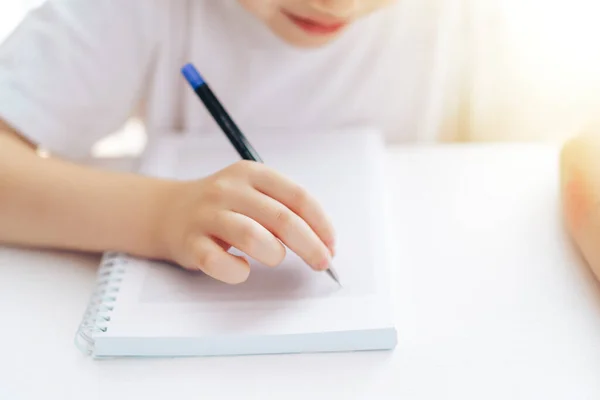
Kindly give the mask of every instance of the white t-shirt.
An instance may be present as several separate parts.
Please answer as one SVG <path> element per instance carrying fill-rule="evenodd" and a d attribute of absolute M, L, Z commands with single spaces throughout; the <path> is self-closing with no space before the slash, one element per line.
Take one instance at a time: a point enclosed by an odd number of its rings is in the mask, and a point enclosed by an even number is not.
<path fill-rule="evenodd" d="M 179 73 L 186 62 L 193 62 L 243 131 L 275 130 L 325 130 L 360 125 L 379 128 L 392 141 L 435 140 L 445 134 L 452 135 L 452 122 L 459 107 L 455 90 L 460 83 L 460 66 L 455 45 L 460 25 L 460 1 L 440 0 L 401 0 L 357 22 L 339 39 L 323 48 L 310 50 L 291 47 L 278 38 L 234 0 L 52 0 L 32 12 L 0 48 L 0 117 L 37 144 L 65 157 L 85 157 L 96 142 L 120 128 L 132 114 L 140 115 L 147 125 L 150 141 L 157 133 L 181 130 L 212 131 L 219 129 Z"/>

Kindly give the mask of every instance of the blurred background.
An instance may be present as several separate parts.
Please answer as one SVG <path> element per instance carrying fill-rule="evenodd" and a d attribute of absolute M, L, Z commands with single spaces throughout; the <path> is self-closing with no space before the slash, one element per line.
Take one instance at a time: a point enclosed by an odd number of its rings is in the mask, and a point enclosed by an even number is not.
<path fill-rule="evenodd" d="M 144 148 L 146 141 L 144 129 L 142 125 L 139 121 L 132 119 L 120 130 L 109 136 L 97 144 L 93 150 L 93 154 L 98 157 L 129 156 L 139 154 Z M 45 0 L 0 0 L 0 43 L 4 41 L 17 26 L 29 11 L 45 2 Z"/>
<path fill-rule="evenodd" d="M 28 10 L 42 3 L 44 0 L 0 0 L 0 42 L 2 42 L 6 37 L 17 25 L 24 16 Z"/>
<path fill-rule="evenodd" d="M 401 0 L 400 1 L 425 1 L 439 8 L 441 3 L 449 16 L 447 25 L 441 24 L 439 34 L 446 49 L 444 54 L 456 54 L 438 63 L 461 59 L 464 67 L 464 80 L 446 91 L 458 91 L 453 96 L 460 100 L 459 111 L 449 123 L 460 127 L 460 141 L 561 141 L 586 129 L 593 129 L 600 133 L 600 6 L 600 2 L 592 0 Z M 144 138 L 140 123 L 133 121 L 124 128 L 98 145 L 95 151 L 99 154 L 116 151 L 135 154 L 142 147 Z M 0 42 L 14 29 L 29 10 L 41 4 L 45 0 L 0 0 Z"/>

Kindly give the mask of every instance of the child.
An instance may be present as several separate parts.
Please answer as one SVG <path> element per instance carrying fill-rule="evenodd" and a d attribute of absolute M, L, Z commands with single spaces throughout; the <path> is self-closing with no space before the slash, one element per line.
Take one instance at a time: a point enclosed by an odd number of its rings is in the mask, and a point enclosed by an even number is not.
<path fill-rule="evenodd" d="M 208 113 L 199 113 L 198 104 L 178 72 L 185 63 L 193 61 L 243 129 L 314 130 L 361 124 L 377 127 L 392 141 L 447 139 L 455 132 L 444 128 L 455 106 L 452 85 L 461 83 L 456 69 L 446 67 L 453 50 L 446 45 L 452 26 L 459 28 L 457 3 L 439 0 L 130 0 L 50 0 L 30 15 L 0 48 L 0 225 L 0 243 L 91 251 L 118 250 L 149 258 L 169 260 L 189 269 L 200 269 L 216 279 L 233 285 L 245 281 L 250 273 L 248 262 L 227 252 L 231 245 L 267 265 L 278 266 L 285 254 L 284 243 L 315 270 L 326 270 L 335 252 L 335 231 L 318 203 L 301 187 L 267 166 L 246 162 L 236 163 L 207 178 L 189 182 L 178 182 L 97 170 L 77 164 L 77 160 L 86 156 L 95 142 L 120 127 L 133 113 L 142 116 L 152 141 L 160 132 L 187 130 L 199 132 L 216 129 Z M 36 146 L 49 150 L 53 158 L 37 157 Z M 446 26 L 443 36 L 437 27 Z"/>

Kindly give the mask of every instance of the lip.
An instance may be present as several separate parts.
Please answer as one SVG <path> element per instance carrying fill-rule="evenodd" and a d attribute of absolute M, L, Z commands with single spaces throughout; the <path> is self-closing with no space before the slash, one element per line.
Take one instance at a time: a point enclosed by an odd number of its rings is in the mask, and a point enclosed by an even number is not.
<path fill-rule="evenodd" d="M 286 11 L 282 11 L 285 16 L 292 22 L 301 29 L 310 34 L 319 35 L 330 35 L 338 32 L 344 28 L 348 24 L 345 22 L 324 22 L 304 17 L 299 16 Z"/>

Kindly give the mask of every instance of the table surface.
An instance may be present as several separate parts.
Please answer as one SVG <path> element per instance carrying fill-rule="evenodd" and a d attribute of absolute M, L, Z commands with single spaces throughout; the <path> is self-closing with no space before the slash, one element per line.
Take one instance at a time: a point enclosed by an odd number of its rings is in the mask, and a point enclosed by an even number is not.
<path fill-rule="evenodd" d="M 315 398 L 432 400 L 437 399 L 546 399 L 600 399 L 600 291 L 564 233 L 558 199 L 558 148 L 551 145 L 472 145 L 429 148 L 411 147 L 389 149 L 388 170 L 392 204 L 393 236 L 392 279 L 399 344 L 394 352 L 349 353 L 171 359 L 132 359 L 95 361 L 79 353 L 72 340 L 93 286 L 98 260 L 97 256 L 0 248 L 0 399 L 162 399 L 167 398 L 298 399 Z"/>

